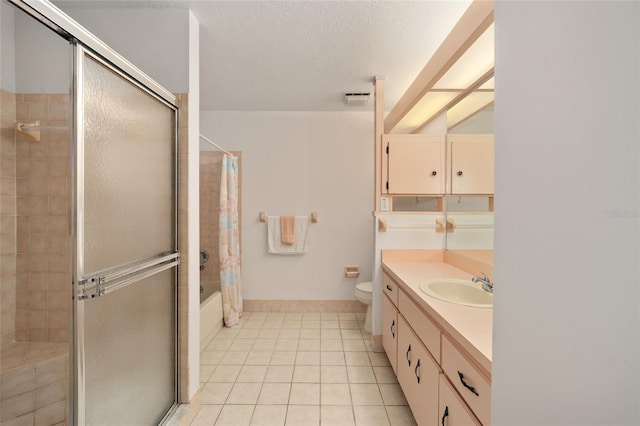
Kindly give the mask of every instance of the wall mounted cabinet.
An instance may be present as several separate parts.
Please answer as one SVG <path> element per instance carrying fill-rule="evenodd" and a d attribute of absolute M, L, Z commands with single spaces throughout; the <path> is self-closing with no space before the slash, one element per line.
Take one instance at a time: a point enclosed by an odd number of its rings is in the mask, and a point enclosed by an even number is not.
<path fill-rule="evenodd" d="M 382 189 L 384 193 L 392 195 L 425 195 L 444 194 L 445 186 L 445 136 L 419 135 L 390 134 L 384 136 L 383 142 L 387 163 L 386 173 L 383 173 L 383 179 L 387 178 Z"/>
<path fill-rule="evenodd" d="M 448 193 L 463 195 L 481 194 L 490 195 L 494 194 L 494 136 L 489 134 L 473 135 L 466 135 L 459 134 L 448 136 L 448 156 L 449 184 Z"/>

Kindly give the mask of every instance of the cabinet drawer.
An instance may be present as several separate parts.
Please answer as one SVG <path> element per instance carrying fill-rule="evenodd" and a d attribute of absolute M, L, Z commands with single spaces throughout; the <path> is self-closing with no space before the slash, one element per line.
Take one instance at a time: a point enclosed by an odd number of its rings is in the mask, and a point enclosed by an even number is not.
<path fill-rule="evenodd" d="M 398 295 L 399 289 L 397 284 L 385 273 L 383 275 L 383 292 L 387 295 L 394 305 L 394 306 L 398 306 Z"/>
<path fill-rule="evenodd" d="M 481 423 L 486 425 L 490 424 L 491 385 L 487 380 L 465 357 L 450 341 L 446 336 L 444 336 L 442 346 L 442 367 L 448 377 L 451 381 L 458 392 L 466 402 Z"/>
<path fill-rule="evenodd" d="M 399 292 L 398 301 L 399 311 L 411 326 L 417 335 L 424 344 L 436 361 L 440 364 L 441 342 L 441 334 L 440 330 L 431 320 L 404 292 Z"/>
<path fill-rule="evenodd" d="M 446 426 L 466 426 L 471 425 L 476 426 L 480 426 L 479 422 L 473 415 L 468 407 L 463 400 L 462 400 L 444 375 L 441 375 L 439 382 L 439 424 Z"/>
<path fill-rule="evenodd" d="M 383 346 L 394 372 L 397 377 L 397 354 L 398 320 L 398 314 L 396 308 L 387 296 L 383 296 L 382 310 L 383 322 L 382 338 L 383 342 Z"/>

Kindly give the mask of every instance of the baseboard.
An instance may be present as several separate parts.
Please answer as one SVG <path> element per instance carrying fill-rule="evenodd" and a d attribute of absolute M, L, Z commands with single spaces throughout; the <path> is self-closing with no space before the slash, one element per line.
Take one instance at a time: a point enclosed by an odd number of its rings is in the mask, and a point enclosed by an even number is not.
<path fill-rule="evenodd" d="M 341 313 L 357 313 L 366 312 L 367 306 L 357 300 L 262 300 L 249 300 L 245 299 L 243 302 L 243 309 L 247 312 L 279 312 L 302 313 L 330 312 Z"/>
<path fill-rule="evenodd" d="M 384 352 L 384 350 L 382 340 L 382 335 L 372 335 L 371 338 L 371 350 L 374 352 Z"/>
<path fill-rule="evenodd" d="M 182 415 L 177 424 L 179 426 L 189 426 L 193 421 L 199 412 L 201 407 L 201 389 L 198 389 L 192 397 L 187 405 L 188 406 L 186 410 Z"/>

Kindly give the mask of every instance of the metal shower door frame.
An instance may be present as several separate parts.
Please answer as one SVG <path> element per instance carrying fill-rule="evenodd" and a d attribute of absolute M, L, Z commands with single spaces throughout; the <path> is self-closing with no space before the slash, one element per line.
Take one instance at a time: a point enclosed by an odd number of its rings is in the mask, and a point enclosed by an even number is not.
<path fill-rule="evenodd" d="M 84 353 L 74 336 L 79 335 L 76 326 L 78 314 L 83 314 L 82 306 L 78 302 L 79 290 L 77 283 L 83 279 L 82 245 L 78 245 L 84 233 L 83 220 L 78 218 L 78 206 L 84 203 L 83 185 L 77 184 L 84 175 L 83 115 L 81 106 L 78 102 L 82 92 L 82 58 L 87 54 L 168 106 L 175 111 L 174 148 L 174 205 L 173 253 L 168 253 L 169 259 L 150 259 L 151 264 L 161 263 L 168 268 L 177 266 L 179 262 L 178 241 L 178 166 L 179 162 L 178 127 L 179 116 L 176 97 L 171 93 L 47 0 L 6 0 L 11 4 L 21 10 L 58 34 L 72 44 L 74 52 L 70 68 L 72 84 L 70 88 L 70 96 L 73 102 L 70 172 L 71 201 L 69 230 L 73 249 L 70 258 L 70 269 L 72 278 L 70 294 L 73 298 L 69 319 L 71 324 L 70 337 L 73 346 L 70 350 L 70 388 L 68 418 L 69 424 L 84 425 L 84 377 L 75 378 L 75 371 L 84 372 Z M 179 376 L 179 360 L 177 331 L 179 331 L 177 310 L 178 302 L 178 271 L 175 267 L 175 327 L 176 333 L 174 345 L 175 375 L 174 410 L 177 405 Z M 130 265 L 130 269 L 145 269 L 144 265 Z M 165 419 L 172 413 L 171 409 Z"/>
<path fill-rule="evenodd" d="M 113 291 L 136 282 L 145 277 L 170 268 L 175 268 L 174 273 L 175 290 L 174 295 L 175 328 L 174 351 L 175 368 L 174 387 L 174 404 L 165 417 L 169 417 L 177 407 L 178 396 L 179 368 L 177 309 L 178 303 L 178 266 L 180 262 L 180 254 L 178 250 L 178 166 L 179 162 L 178 139 L 178 109 L 175 103 L 169 103 L 166 99 L 81 43 L 74 44 L 73 65 L 73 140 L 71 174 L 72 200 L 71 217 L 72 265 L 73 301 L 72 308 L 73 340 L 72 369 L 77 375 L 73 381 L 73 391 L 72 416 L 74 425 L 82 426 L 86 424 L 86 404 L 84 336 L 84 304 L 86 300 L 109 293 L 109 287 Z M 173 246 L 171 251 L 126 265 L 109 270 L 99 271 L 87 276 L 84 266 L 84 243 L 85 229 L 83 216 L 85 195 L 84 184 L 85 171 L 84 110 L 83 86 L 85 57 L 89 57 L 175 111 L 174 127 L 173 192 L 173 215 L 174 219 L 172 233 Z M 114 285 L 108 286 L 106 281 L 113 281 Z"/>

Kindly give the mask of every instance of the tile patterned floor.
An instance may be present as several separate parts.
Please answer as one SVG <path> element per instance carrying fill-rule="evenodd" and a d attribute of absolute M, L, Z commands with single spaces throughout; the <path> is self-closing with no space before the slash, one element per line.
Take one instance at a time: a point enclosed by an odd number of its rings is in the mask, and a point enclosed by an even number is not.
<path fill-rule="evenodd" d="M 242 425 L 333 426 L 351 425 L 364 426 L 395 426 L 416 424 L 385 354 L 368 351 L 369 334 L 363 331 L 364 314 L 342 313 L 254 313 L 245 314 L 239 327 L 222 329 L 201 355 L 201 409 L 192 425 Z"/>

